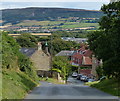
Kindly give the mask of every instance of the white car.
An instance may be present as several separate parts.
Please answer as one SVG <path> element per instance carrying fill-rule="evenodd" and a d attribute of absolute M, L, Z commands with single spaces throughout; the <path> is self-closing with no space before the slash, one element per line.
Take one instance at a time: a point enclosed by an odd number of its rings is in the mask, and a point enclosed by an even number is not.
<path fill-rule="evenodd" d="M 87 78 L 87 76 L 82 76 L 80 80 L 83 81 L 85 81 Z"/>
<path fill-rule="evenodd" d="M 72 77 L 77 77 L 78 75 L 78 73 L 77 72 L 73 72 Z"/>

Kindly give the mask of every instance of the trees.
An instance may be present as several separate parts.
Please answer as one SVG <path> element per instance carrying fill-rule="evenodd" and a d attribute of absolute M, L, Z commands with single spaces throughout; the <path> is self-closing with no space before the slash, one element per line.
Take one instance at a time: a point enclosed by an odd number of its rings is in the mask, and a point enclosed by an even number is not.
<path fill-rule="evenodd" d="M 58 57 L 54 57 L 53 62 L 53 69 L 51 70 L 59 72 L 61 76 L 62 76 L 65 81 L 67 81 L 67 79 L 71 71 L 71 66 L 67 58 L 68 57 L 60 56 L 56 56 Z"/>
<path fill-rule="evenodd" d="M 119 41 L 120 35 L 120 2 L 114 2 L 107 5 L 104 5 L 101 9 L 104 13 L 105 15 L 102 17 L 100 23 L 99 21 L 100 27 L 100 31 L 95 31 L 97 32 L 91 33 L 88 37 L 88 42 L 90 46 L 90 49 L 93 50 L 98 59 L 102 59 L 103 61 L 103 69 L 105 73 L 108 77 L 112 76 L 117 77 L 120 75 L 120 46 L 119 48 L 120 44 L 120 39 Z"/>
<path fill-rule="evenodd" d="M 86 38 L 88 33 L 87 31 L 81 31 L 81 30 L 78 32 L 74 32 L 60 31 L 56 31 L 52 33 L 53 36 L 58 35 L 60 37 L 69 37 L 82 38 Z"/>
<path fill-rule="evenodd" d="M 70 50 L 71 48 L 80 47 L 80 44 L 77 43 L 73 41 L 65 41 L 61 39 L 62 38 L 58 36 L 60 35 L 53 35 L 52 38 L 52 40 L 48 41 L 48 46 L 50 51 L 51 49 L 50 53 L 52 51 L 53 56 L 54 55 L 63 50 Z"/>
<path fill-rule="evenodd" d="M 20 52 L 19 51 L 20 46 L 19 45 L 13 37 L 9 36 L 8 36 L 6 32 L 2 32 L 2 67 L 3 69 L 7 69 L 9 70 L 11 69 L 19 71 L 17 70 L 19 70 L 25 73 L 32 79 L 36 81 L 38 80 L 38 78 L 35 70 L 34 69 L 33 65 L 29 58 L 28 57 L 24 55 Z"/>
<path fill-rule="evenodd" d="M 23 34 L 15 39 L 17 40 L 17 41 L 21 47 L 36 47 L 37 45 L 38 40 L 37 39 L 36 37 L 31 35 L 32 34 L 26 33 L 24 34 Z"/>

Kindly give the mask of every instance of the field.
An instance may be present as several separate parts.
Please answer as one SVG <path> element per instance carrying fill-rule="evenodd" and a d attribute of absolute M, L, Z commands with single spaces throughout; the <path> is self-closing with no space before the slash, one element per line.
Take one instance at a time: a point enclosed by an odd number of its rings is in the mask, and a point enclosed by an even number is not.
<path fill-rule="evenodd" d="M 66 25 L 66 24 L 61 27 L 64 28 L 79 28 L 92 27 L 97 27 L 98 28 L 99 27 L 98 23 L 78 23 L 76 24 Z"/>
<path fill-rule="evenodd" d="M 30 26 L 35 25 L 37 25 L 46 26 L 58 24 L 63 23 L 63 21 L 42 21 L 30 20 L 26 20 L 16 25 Z"/>
<path fill-rule="evenodd" d="M 55 27 L 60 29 L 75 28 L 81 28 L 90 27 L 94 27 L 98 28 L 99 26 L 99 24 L 97 23 L 86 23 L 74 22 L 64 21 L 66 20 L 60 21 L 62 20 L 58 21 L 42 21 L 30 20 L 26 20 L 22 22 L 17 24 L 17 26 L 21 26 L 19 25 L 26 26 L 32 26 L 36 25 L 37 26 L 41 26 L 43 28 L 53 28 L 54 30 Z"/>

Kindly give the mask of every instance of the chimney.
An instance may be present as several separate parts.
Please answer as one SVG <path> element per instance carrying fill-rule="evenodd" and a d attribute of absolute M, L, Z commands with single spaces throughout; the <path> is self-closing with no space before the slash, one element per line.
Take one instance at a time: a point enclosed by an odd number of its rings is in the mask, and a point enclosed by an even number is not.
<path fill-rule="evenodd" d="M 38 50 L 42 50 L 42 46 L 41 42 L 38 42 Z"/>
<path fill-rule="evenodd" d="M 45 50 L 47 55 L 49 55 L 48 48 L 48 43 L 46 41 L 45 46 Z"/>

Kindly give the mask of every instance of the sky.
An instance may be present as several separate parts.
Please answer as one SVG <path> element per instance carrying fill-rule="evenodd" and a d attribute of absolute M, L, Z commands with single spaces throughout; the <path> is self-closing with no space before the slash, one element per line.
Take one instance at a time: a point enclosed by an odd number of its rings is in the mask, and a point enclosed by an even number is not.
<path fill-rule="evenodd" d="M 0 3 L 0 9 L 8 9 L 19 8 L 34 7 L 47 7 L 54 8 L 52 7 L 61 8 L 69 8 L 80 9 L 95 10 L 100 10 L 100 9 L 103 4 L 108 4 L 109 2 L 109 0 L 1 0 Z"/>
<path fill-rule="evenodd" d="M 29 2 L 27 1 L 32 2 L 84 2 L 82 1 L 87 2 L 109 2 L 109 0 L 0 0 L 3 2 Z"/>

